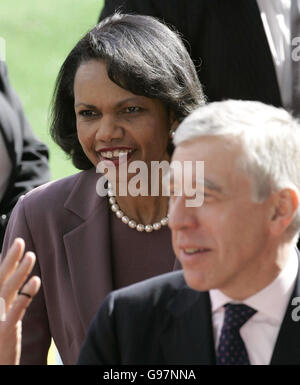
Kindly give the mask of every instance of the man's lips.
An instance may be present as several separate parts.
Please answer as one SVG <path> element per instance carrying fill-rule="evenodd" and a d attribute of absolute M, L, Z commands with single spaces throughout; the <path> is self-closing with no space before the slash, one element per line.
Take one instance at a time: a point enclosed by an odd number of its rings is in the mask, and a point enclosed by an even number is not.
<path fill-rule="evenodd" d="M 191 256 L 200 255 L 212 251 L 212 249 L 204 246 L 185 246 L 183 247 L 181 246 L 179 247 L 181 255 L 184 257 L 186 256 L 187 257 Z"/>

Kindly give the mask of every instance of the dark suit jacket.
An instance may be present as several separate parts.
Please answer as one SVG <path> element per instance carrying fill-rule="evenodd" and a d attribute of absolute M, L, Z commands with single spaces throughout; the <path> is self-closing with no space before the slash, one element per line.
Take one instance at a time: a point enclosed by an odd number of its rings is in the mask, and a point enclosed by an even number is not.
<path fill-rule="evenodd" d="M 50 175 L 48 161 L 48 150 L 46 146 L 36 139 L 29 124 L 26 119 L 19 99 L 11 87 L 9 83 L 6 66 L 4 62 L 0 60 L 0 131 L 4 138 L 12 165 L 12 170 L 7 189 L 0 203 L 0 251 L 7 223 L 11 212 L 19 197 L 34 188 L 50 180 Z"/>
<path fill-rule="evenodd" d="M 215 364 L 215 353 L 209 292 L 200 292 L 190 289 L 185 283 L 182 271 L 162 275 L 111 293 L 105 300 L 89 330 L 78 360 L 78 364 L 103 364 L 107 365 L 124 364 L 178 364 L 182 365 L 197 364 Z M 292 306 L 290 301 L 285 317 L 280 330 L 270 364 L 300 364 L 300 322 L 293 322 L 291 315 L 296 306 Z M 298 277 L 292 298 L 300 296 L 300 281 Z"/>
<path fill-rule="evenodd" d="M 125 13 L 135 13 L 149 15 L 157 17 L 174 26 L 182 34 L 187 47 L 198 70 L 199 79 L 204 87 L 204 91 L 209 101 L 216 101 L 230 98 L 248 100 L 256 100 L 277 106 L 282 104 L 278 83 L 272 57 L 261 19 L 259 9 L 255 0 L 141 0 L 106 0 L 100 19 L 112 14 L 118 7 Z"/>
<path fill-rule="evenodd" d="M 25 238 L 26 249 L 36 253 L 37 261 L 32 273 L 41 277 L 42 287 L 28 309 L 23 321 L 21 364 L 46 364 L 47 355 L 52 335 L 64 364 L 75 364 L 88 327 L 103 300 L 113 288 L 109 207 L 107 198 L 99 197 L 96 192 L 96 184 L 100 176 L 93 168 L 87 171 L 41 186 L 21 198 L 15 207 L 8 225 L 3 247 L 3 256 L 15 237 Z M 140 235 L 137 231 L 137 244 Z"/>

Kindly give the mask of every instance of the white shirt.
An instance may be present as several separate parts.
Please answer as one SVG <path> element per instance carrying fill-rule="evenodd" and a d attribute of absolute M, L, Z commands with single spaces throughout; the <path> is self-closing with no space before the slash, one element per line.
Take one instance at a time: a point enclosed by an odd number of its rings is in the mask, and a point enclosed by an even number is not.
<path fill-rule="evenodd" d="M 290 108 L 292 103 L 292 73 L 291 50 L 291 17 L 290 13 L 291 9 L 291 0 L 256 0 L 259 7 L 264 28 L 272 55 L 274 63 L 281 95 L 282 103 L 285 108 Z"/>
<path fill-rule="evenodd" d="M 0 129 L 0 201 L 1 201 L 8 186 L 9 180 L 10 175 L 12 170 L 12 165 L 2 134 Z"/>
<path fill-rule="evenodd" d="M 243 303 L 258 311 L 240 328 L 240 334 L 245 344 L 251 365 L 267 365 L 270 363 L 279 331 L 281 325 L 294 288 L 298 272 L 298 257 L 296 251 L 293 251 L 286 264 L 286 265 L 276 278 L 266 287 L 254 295 L 242 301 L 235 301 L 225 295 L 220 291 L 215 289 L 209 291 L 211 302 L 215 345 L 216 351 L 218 345 L 225 314 L 224 305 L 229 302 L 234 303 Z"/>

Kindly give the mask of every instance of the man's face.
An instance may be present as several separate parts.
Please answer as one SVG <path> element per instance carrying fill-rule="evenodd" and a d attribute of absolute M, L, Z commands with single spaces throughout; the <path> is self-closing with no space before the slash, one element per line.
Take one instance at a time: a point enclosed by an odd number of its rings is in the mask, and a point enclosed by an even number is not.
<path fill-rule="evenodd" d="M 177 147 L 173 156 L 173 161 L 204 161 L 204 204 L 200 207 L 186 207 L 185 202 L 190 197 L 180 196 L 171 196 L 169 211 L 169 225 L 172 231 L 172 241 L 175 252 L 183 267 L 185 279 L 190 287 L 199 291 L 217 288 L 233 298 L 254 294 L 257 285 L 264 281 L 269 282 L 274 272 L 274 261 L 269 257 L 272 244 L 270 232 L 271 210 L 272 201 L 271 197 L 260 203 L 253 202 L 251 195 L 251 183 L 248 175 L 244 173 L 239 165 L 239 160 L 242 154 L 242 146 L 232 139 L 206 136 Z M 186 177 L 192 178 L 190 174 Z"/>

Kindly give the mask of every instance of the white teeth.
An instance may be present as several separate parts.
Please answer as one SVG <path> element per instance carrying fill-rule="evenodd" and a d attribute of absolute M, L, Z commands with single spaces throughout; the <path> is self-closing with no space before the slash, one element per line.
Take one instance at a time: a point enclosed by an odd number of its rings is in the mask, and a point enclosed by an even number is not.
<path fill-rule="evenodd" d="M 106 151 L 108 152 L 101 152 L 101 155 L 106 158 L 112 158 L 113 154 L 111 151 Z"/>
<path fill-rule="evenodd" d="M 190 254 L 202 251 L 200 249 L 192 248 L 186 248 L 184 249 L 185 253 Z"/>
<path fill-rule="evenodd" d="M 209 251 L 209 249 L 205 248 L 184 248 L 184 252 L 187 254 L 192 254 L 196 253 Z"/>
<path fill-rule="evenodd" d="M 132 152 L 134 150 L 127 150 L 124 149 L 120 150 L 114 150 L 113 152 L 111 151 L 103 151 L 101 152 L 101 156 L 107 158 L 118 157 L 124 155 L 125 155 Z"/>
<path fill-rule="evenodd" d="M 204 250 L 204 252 L 206 251 L 210 251 L 207 248 L 203 247 L 199 249 L 190 248 L 186 248 L 185 247 L 184 252 L 187 254 L 202 253 Z"/>

